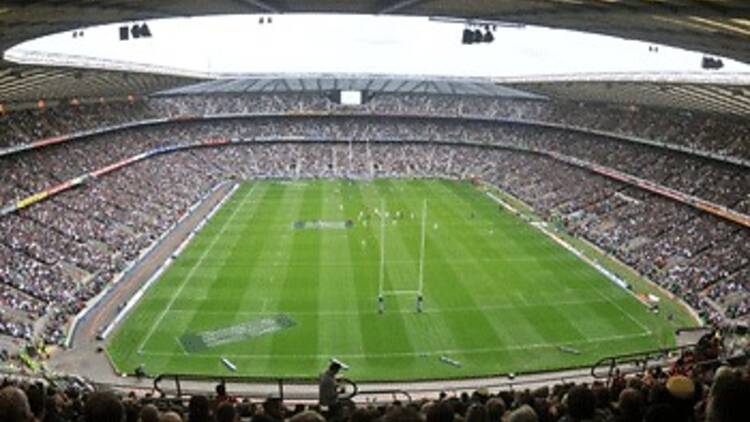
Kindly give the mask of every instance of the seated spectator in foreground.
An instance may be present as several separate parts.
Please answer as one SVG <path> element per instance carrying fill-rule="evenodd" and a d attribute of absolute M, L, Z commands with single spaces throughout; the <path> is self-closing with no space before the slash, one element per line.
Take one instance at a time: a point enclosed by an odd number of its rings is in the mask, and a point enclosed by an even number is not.
<path fill-rule="evenodd" d="M 30 422 L 34 421 L 34 417 L 32 413 L 25 393 L 21 390 L 15 387 L 8 386 L 0 390 L 0 421 L 7 422 Z"/>
<path fill-rule="evenodd" d="M 235 408 L 233 404 L 227 401 L 220 403 L 216 410 L 216 422 L 234 422 L 238 420 L 238 416 L 236 412 Z"/>
<path fill-rule="evenodd" d="M 160 414 L 156 406 L 152 404 L 146 404 L 141 410 L 139 416 L 139 422 L 159 422 L 160 418 Z"/>
<path fill-rule="evenodd" d="M 750 380 L 746 377 L 743 379 L 739 373 L 729 370 L 717 377 L 714 385 L 710 392 L 707 410 L 707 422 L 739 422 L 750 421 Z"/>
<path fill-rule="evenodd" d="M 94 392 L 89 395 L 84 406 L 84 422 L 120 422 L 124 420 L 124 408 L 121 401 L 114 393 L 108 392 Z"/>
<path fill-rule="evenodd" d="M 195 395 L 190 398 L 188 409 L 188 422 L 210 422 L 211 420 L 210 416 L 209 401 L 207 397 L 202 395 Z"/>
<path fill-rule="evenodd" d="M 159 422 L 182 422 L 182 418 L 181 417 L 177 412 L 173 411 L 169 411 L 162 414 L 159 420 Z"/>

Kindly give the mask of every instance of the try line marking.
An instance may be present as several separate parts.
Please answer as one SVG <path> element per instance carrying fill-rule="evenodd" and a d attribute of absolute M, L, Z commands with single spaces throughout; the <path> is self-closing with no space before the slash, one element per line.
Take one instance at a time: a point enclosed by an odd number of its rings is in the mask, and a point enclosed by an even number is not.
<path fill-rule="evenodd" d="M 245 204 L 245 200 L 250 197 L 258 184 L 254 184 L 241 200 L 241 202 L 237 205 L 228 219 L 224 221 L 220 230 L 214 237 L 209 245 L 203 252 L 194 264 L 178 289 L 172 297 L 167 305 L 154 323 L 150 328 L 147 334 L 138 346 L 137 354 L 143 354 L 143 347 L 153 335 L 156 329 L 161 323 L 164 317 L 169 311 L 176 300 L 180 295 L 182 291 L 191 279 L 205 258 L 222 237 L 224 233 L 229 226 L 229 222 L 235 219 L 238 212 Z"/>
<path fill-rule="evenodd" d="M 416 357 L 427 357 L 459 354 L 459 355 L 493 353 L 491 352 L 515 351 L 533 349 L 555 348 L 564 346 L 581 345 L 619 340 L 627 340 L 651 336 L 645 332 L 637 334 L 618 335 L 590 338 L 583 340 L 564 342 L 520 344 L 510 346 L 467 349 L 456 349 L 436 350 L 420 352 L 408 352 L 376 353 L 370 354 L 360 353 L 346 354 L 336 353 L 337 357 L 349 359 Z M 189 358 L 217 359 L 223 357 L 231 357 L 245 359 L 329 359 L 332 354 L 241 354 L 223 353 L 221 354 L 191 354 Z M 185 355 L 166 352 L 143 352 L 142 354 L 147 356 L 166 357 L 184 356 Z"/>

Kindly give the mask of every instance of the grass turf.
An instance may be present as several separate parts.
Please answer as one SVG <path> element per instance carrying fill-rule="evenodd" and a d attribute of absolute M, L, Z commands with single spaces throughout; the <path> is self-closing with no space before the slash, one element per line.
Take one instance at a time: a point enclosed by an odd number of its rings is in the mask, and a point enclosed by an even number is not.
<path fill-rule="evenodd" d="M 602 357 L 675 344 L 667 320 L 649 312 L 636 299 L 536 229 L 505 210 L 469 183 L 440 180 L 380 180 L 371 182 L 327 181 L 273 181 L 246 183 L 239 188 L 142 299 L 111 340 L 107 350 L 119 372 L 130 372 L 142 362 L 148 374 L 181 373 L 265 377 L 313 378 L 333 356 L 352 366 L 347 376 L 356 380 L 408 380 L 464 377 L 558 369 L 590 364 Z M 381 224 L 376 211 L 384 204 L 389 214 L 385 228 L 383 291 L 418 289 L 422 206 L 427 199 L 424 257 L 424 313 L 415 312 L 416 295 L 386 296 L 384 314 L 378 314 Z M 182 339 L 213 331 L 217 344 L 199 348 L 186 347 Z M 295 228 L 295 222 L 353 220 L 353 227 Z M 262 324 L 280 315 L 294 323 L 262 335 Z M 221 362 L 222 356 L 237 366 L 234 373 Z M 461 364 L 452 366 L 442 356 Z"/>

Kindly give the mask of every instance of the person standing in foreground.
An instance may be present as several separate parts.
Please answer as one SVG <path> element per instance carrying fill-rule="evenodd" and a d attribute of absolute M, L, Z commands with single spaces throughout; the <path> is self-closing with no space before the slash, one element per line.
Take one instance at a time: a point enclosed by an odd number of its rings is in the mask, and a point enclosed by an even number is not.
<path fill-rule="evenodd" d="M 330 363 L 328 369 L 319 376 L 319 404 L 322 406 L 326 406 L 330 407 L 335 405 L 338 400 L 338 387 L 336 377 L 341 368 L 341 364 L 335 361 Z"/>

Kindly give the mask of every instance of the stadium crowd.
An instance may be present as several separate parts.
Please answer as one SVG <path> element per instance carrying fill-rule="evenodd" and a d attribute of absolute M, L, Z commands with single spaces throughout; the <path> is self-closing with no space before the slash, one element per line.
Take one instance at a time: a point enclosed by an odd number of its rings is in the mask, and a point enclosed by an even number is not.
<path fill-rule="evenodd" d="M 184 122 L 122 131 L 99 136 L 95 139 L 78 141 L 27 152 L 19 156 L 0 160 L 0 204 L 46 189 L 54 181 L 61 182 L 153 148 L 197 140 L 242 138 L 255 140 L 274 139 L 279 136 L 327 140 L 369 140 L 469 142 L 491 143 L 527 149 L 531 148 L 558 153 L 621 171 L 741 212 L 750 212 L 750 198 L 746 187 L 750 185 L 750 173 L 743 167 L 626 141 L 620 141 L 562 130 L 524 125 L 501 125 L 485 122 L 416 118 L 380 119 L 364 116 L 360 117 L 310 117 L 238 119 L 216 121 L 209 124 L 198 122 Z"/>
<path fill-rule="evenodd" d="M 63 105 L 52 107 L 33 108 L 5 113 L 0 113 L 0 148 L 31 143 L 39 140 L 112 125 L 138 121 L 152 116 L 147 103 L 141 101 L 105 103 L 99 102 L 91 104 Z"/>
<path fill-rule="evenodd" d="M 42 139 L 115 124 L 135 122 L 145 119 L 236 113 L 259 114 L 330 112 L 365 114 L 375 113 L 454 117 L 472 117 L 532 121 L 614 133 L 625 136 L 645 139 L 730 157 L 750 159 L 750 152 L 743 141 L 750 136 L 750 125 L 745 121 L 722 116 L 704 115 L 685 111 L 664 113 L 657 109 L 617 106 L 604 107 L 578 103 L 475 96 L 455 96 L 420 94 L 380 94 L 372 96 L 362 105 L 356 107 L 340 105 L 324 93 L 287 93 L 188 95 L 165 96 L 128 102 L 119 102 L 73 105 L 65 105 L 0 114 L 0 148 L 33 142 Z"/>
<path fill-rule="evenodd" d="M 744 168 L 644 145 L 547 128 L 446 119 L 307 116 L 279 118 L 229 119 L 208 123 L 187 121 L 130 129 L 0 158 L 0 204 L 7 204 L 70 179 L 155 148 L 208 140 L 241 138 L 250 141 L 242 145 L 184 150 L 144 160 L 10 215 L 0 217 L 0 305 L 7 311 L 0 315 L 0 333 L 26 339 L 33 336 L 33 323 L 43 315 L 50 316 L 41 334 L 47 342 L 61 343 L 66 322 L 180 218 L 189 207 L 219 182 L 231 178 L 438 176 L 458 178 L 477 176 L 514 194 L 547 218 L 560 218 L 571 232 L 584 237 L 691 304 L 709 322 L 745 317 L 750 313 L 748 277 L 750 236 L 748 230 L 675 202 L 532 151 L 550 151 L 623 171 L 744 212 L 750 211 L 750 174 Z M 283 95 L 248 101 L 243 97 L 213 101 L 186 97 L 152 100 L 149 114 L 224 113 L 240 109 L 259 111 L 296 107 L 301 111 L 332 106 L 328 99 L 305 95 Z M 389 113 L 421 108 L 438 114 L 455 109 L 444 97 L 406 96 L 393 100 L 374 98 L 370 110 L 390 107 Z M 502 149 L 479 146 L 470 143 L 501 145 Z M 462 112 L 474 112 L 464 103 Z"/>
<path fill-rule="evenodd" d="M 642 372 L 625 376 L 618 372 L 610 379 L 588 383 L 565 382 L 531 389 L 527 388 L 478 389 L 472 393 L 450 394 L 444 393 L 414 401 L 356 403 L 344 397 L 320 404 L 288 404 L 278 398 L 271 397 L 257 401 L 229 393 L 224 383 L 217 384 L 214 395 L 194 395 L 187 401 L 154 396 L 150 393 L 139 395 L 82 389 L 76 385 L 58 386 L 5 379 L 0 386 L 0 420 L 7 422 L 200 422 L 426 422 L 704 422 L 744 422 L 750 419 L 750 405 L 746 402 L 750 394 L 750 366 L 679 364 L 666 369 L 654 367 Z"/>
<path fill-rule="evenodd" d="M 685 111 L 665 113 L 650 108 L 593 106 L 583 103 L 557 102 L 492 97 L 403 94 L 377 94 L 358 107 L 341 105 L 320 94 L 300 93 L 254 95 L 222 94 L 209 95 L 158 97 L 151 100 L 149 106 L 160 116 L 171 116 L 236 113 L 321 112 L 343 112 L 397 114 L 421 114 L 431 116 L 471 116 L 542 122 L 614 133 L 626 136 L 646 139 L 695 149 L 729 157 L 750 159 L 750 152 L 743 141 L 750 136 L 750 126 L 747 121 L 720 116 L 702 115 Z"/>

